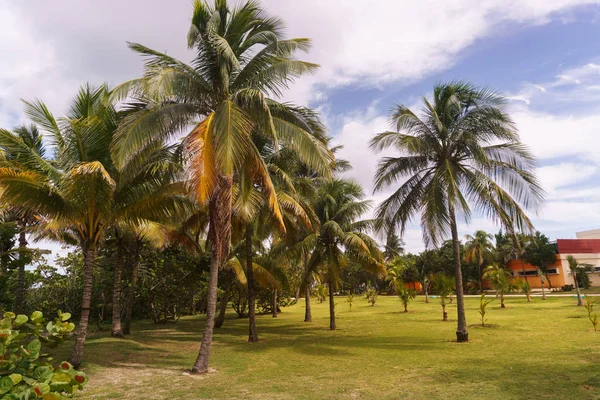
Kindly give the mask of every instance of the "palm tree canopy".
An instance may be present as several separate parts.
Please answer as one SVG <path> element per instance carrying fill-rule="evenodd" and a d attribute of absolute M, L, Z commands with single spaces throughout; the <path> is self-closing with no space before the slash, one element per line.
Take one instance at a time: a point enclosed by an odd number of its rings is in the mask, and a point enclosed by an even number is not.
<path fill-rule="evenodd" d="M 470 220 L 473 209 L 499 222 L 506 227 L 521 229 L 531 229 L 532 225 L 524 210 L 537 210 L 544 197 L 544 193 L 534 173 L 535 159 L 526 147 L 521 143 L 513 122 L 503 108 L 505 99 L 489 89 L 480 89 L 462 81 L 435 85 L 432 101 L 423 97 L 423 108 L 420 116 L 404 105 L 395 106 L 391 116 L 397 130 L 377 134 L 371 141 L 371 147 L 377 150 L 393 147 L 400 153 L 397 157 L 384 157 L 380 162 L 377 169 L 374 188 L 376 192 L 401 181 L 394 193 L 379 206 L 377 213 L 380 228 L 386 226 L 389 230 L 398 227 L 403 231 L 410 220 L 417 213 L 421 213 L 421 224 L 425 243 L 437 245 L 450 231 L 453 210 L 462 213 L 466 221 Z"/>
<path fill-rule="evenodd" d="M 473 236 L 467 234 L 465 237 L 466 241 L 465 246 L 465 258 L 467 262 L 475 262 L 481 265 L 485 259 L 489 259 L 495 249 L 491 241 L 493 236 L 482 230 L 477 230 Z"/>
<path fill-rule="evenodd" d="M 189 153 L 189 171 L 191 186 L 200 202 L 205 202 L 213 193 L 218 177 L 246 174 L 253 183 L 261 187 L 275 216 L 283 223 L 283 219 L 268 169 L 252 136 L 260 136 L 271 142 L 277 152 L 283 147 L 293 149 L 307 165 L 324 175 L 329 174 L 333 156 L 326 146 L 326 136 L 317 116 L 311 110 L 275 100 L 295 78 L 315 70 L 317 65 L 293 59 L 295 51 L 307 51 L 311 43 L 306 38 L 284 39 L 282 21 L 269 15 L 253 0 L 230 9 L 226 0 L 218 0 L 212 5 L 196 0 L 188 40 L 189 47 L 195 50 L 196 54 L 190 65 L 139 44 L 130 44 L 131 49 L 145 57 L 145 72 L 143 78 L 124 83 L 115 90 L 115 97 L 121 99 L 128 97 L 147 106 L 125 118 L 119 129 L 112 148 L 114 161 L 119 168 L 149 143 L 173 137 L 192 127 L 185 140 Z"/>

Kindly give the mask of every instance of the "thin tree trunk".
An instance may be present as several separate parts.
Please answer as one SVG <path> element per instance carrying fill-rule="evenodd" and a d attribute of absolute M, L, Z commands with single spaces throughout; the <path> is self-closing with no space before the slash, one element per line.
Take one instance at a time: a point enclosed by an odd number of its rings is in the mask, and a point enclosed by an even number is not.
<path fill-rule="evenodd" d="M 479 293 L 483 293 L 483 263 L 481 263 L 479 267 Z"/>
<path fill-rule="evenodd" d="M 445 301 L 442 302 L 443 316 L 443 321 L 448 321 L 448 314 L 446 310 L 446 306 Z"/>
<path fill-rule="evenodd" d="M 464 304 L 463 284 L 460 255 L 460 243 L 459 241 L 454 206 L 452 202 L 450 202 L 449 207 L 453 246 L 453 251 L 455 267 L 455 274 L 456 288 L 458 323 L 456 334 L 457 338 L 457 342 L 468 342 L 468 336 L 466 318 Z"/>
<path fill-rule="evenodd" d="M 83 288 L 82 304 L 81 313 L 76 340 L 69 358 L 69 362 L 77 368 L 81 363 L 83 359 L 84 347 L 86 339 L 90 314 L 94 266 L 96 259 L 96 249 L 94 245 L 86 245 L 83 250 L 84 254 L 84 265 Z"/>
<path fill-rule="evenodd" d="M 251 224 L 247 224 L 246 227 L 245 237 L 246 243 L 246 271 L 248 291 L 248 304 L 249 326 L 249 331 L 248 342 L 258 342 L 259 338 L 258 337 L 256 325 L 255 306 L 254 280 L 253 269 L 253 260 L 252 237 L 252 229 Z"/>
<path fill-rule="evenodd" d="M 528 293 L 526 294 L 527 302 L 531 302 L 530 293 Z"/>
<path fill-rule="evenodd" d="M 272 316 L 273 318 L 277 318 L 278 314 L 278 306 L 277 297 L 278 293 L 277 288 L 273 288 L 273 303 Z"/>
<path fill-rule="evenodd" d="M 423 285 L 425 297 L 425 303 L 429 304 L 427 303 L 431 302 L 429 300 L 428 289 L 428 285 L 423 284 L 425 285 Z"/>
<path fill-rule="evenodd" d="M 27 243 L 25 231 L 26 227 L 26 223 L 22 220 L 19 220 L 18 224 L 19 228 L 19 258 L 18 267 L 17 284 L 15 300 L 15 305 L 14 310 L 16 314 L 20 314 L 23 309 L 23 302 L 25 290 L 25 266 L 26 262 L 25 251 L 27 247 Z"/>
<path fill-rule="evenodd" d="M 577 301 L 577 306 L 583 306 L 582 297 L 581 298 L 580 288 L 579 288 L 577 279 L 576 272 L 573 273 L 574 282 L 577 293 L 578 303 Z"/>
<path fill-rule="evenodd" d="M 407 308 L 407 304 L 404 304 L 404 312 L 408 312 Z"/>
<path fill-rule="evenodd" d="M 131 278 L 130 285 L 128 291 L 128 298 L 125 315 L 125 320 L 123 330 L 123 334 L 130 334 L 130 330 L 133 310 L 134 308 L 136 293 L 138 277 L 139 263 L 139 255 L 142 242 L 139 238 L 136 242 L 136 246 L 134 254 L 134 259 L 132 265 Z"/>
<path fill-rule="evenodd" d="M 541 281 L 542 285 L 542 300 L 546 300 L 545 289 L 545 281 L 542 277 Z"/>
<path fill-rule="evenodd" d="M 208 372 L 208 366 L 210 351 L 214 328 L 217 297 L 218 269 L 222 263 L 227 257 L 231 240 L 231 227 L 232 193 L 233 177 L 227 177 L 219 176 L 217 184 L 212 197 L 209 203 L 209 213 L 210 217 L 209 228 L 209 235 L 211 246 L 211 252 L 209 286 L 207 302 L 207 311 L 206 324 L 198 356 L 194 365 L 191 371 L 195 374 L 202 374 Z"/>
<path fill-rule="evenodd" d="M 305 303 L 306 307 L 305 308 L 305 317 L 304 322 L 312 322 L 311 303 L 311 297 L 310 288 L 307 286 L 305 290 Z"/>
<path fill-rule="evenodd" d="M 501 306 L 501 308 L 506 308 L 505 306 L 504 299 L 505 301 L 504 295 L 505 294 L 500 294 Z"/>
<path fill-rule="evenodd" d="M 523 273 L 523 274 L 527 283 L 528 283 L 528 280 L 525 268 L 525 264 L 523 258 L 522 260 L 522 255 L 520 259 Z"/>
<path fill-rule="evenodd" d="M 227 306 L 229 302 L 231 293 L 231 288 L 232 284 L 230 274 L 223 274 L 226 281 L 225 287 L 225 291 L 221 300 L 219 304 L 220 311 L 218 316 L 215 321 L 214 328 L 221 328 L 224 322 Z"/>
<path fill-rule="evenodd" d="M 335 312 L 334 293 L 334 286 L 331 278 L 330 278 L 328 283 L 329 293 L 329 299 L 330 321 L 330 330 L 335 330 L 336 328 Z"/>
<path fill-rule="evenodd" d="M 115 258 L 115 265 L 113 289 L 112 319 L 112 327 L 111 336 L 113 337 L 124 338 L 124 333 L 121 324 L 121 281 L 123 261 L 123 238 L 117 238 L 117 248 Z"/>

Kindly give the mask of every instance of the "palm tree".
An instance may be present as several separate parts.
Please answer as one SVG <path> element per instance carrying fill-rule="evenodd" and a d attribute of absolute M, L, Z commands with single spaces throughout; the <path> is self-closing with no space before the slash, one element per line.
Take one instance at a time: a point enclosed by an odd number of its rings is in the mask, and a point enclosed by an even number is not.
<path fill-rule="evenodd" d="M 583 271 L 585 274 L 585 270 L 590 268 L 591 265 L 589 264 L 580 263 L 574 256 L 568 254 L 567 259 L 568 265 L 573 278 L 575 287 L 577 292 L 577 297 L 578 299 L 577 306 L 583 306 L 583 304 L 580 289 L 578 284 L 577 275 L 578 271 Z"/>
<path fill-rule="evenodd" d="M 400 256 L 404 253 L 404 241 L 393 232 L 389 232 L 386 238 L 386 242 L 384 246 L 384 256 L 386 261 L 389 262 L 396 258 Z"/>
<path fill-rule="evenodd" d="M 175 216 L 176 204 L 185 205 L 181 192 L 182 186 L 172 180 L 180 167 L 159 154 L 171 154 L 156 143 L 150 148 L 144 149 L 138 157 L 133 158 L 118 171 L 113 166 L 110 155 L 110 147 L 119 117 L 113 105 L 106 101 L 109 92 L 105 86 L 94 87 L 87 85 L 81 88 L 64 119 L 56 119 L 41 101 L 26 103 L 26 114 L 48 134 L 48 142 L 56 151 L 51 161 L 5 135 L 0 134 L 0 148 L 7 153 L 22 151 L 22 159 L 17 162 L 7 164 L 0 168 L 0 186 L 4 200 L 40 217 L 41 223 L 38 229 L 40 235 L 58 239 L 67 239 L 78 244 L 84 256 L 84 282 L 81 314 L 78 333 L 70 358 L 72 365 L 79 365 L 82 360 L 90 312 L 93 272 L 98 250 L 108 229 L 119 224 L 136 224 L 145 219 L 164 219 Z M 155 171 L 162 171 L 158 177 Z"/>
<path fill-rule="evenodd" d="M 493 236 L 482 230 L 477 230 L 473 236 L 467 234 L 465 237 L 466 241 L 465 248 L 465 262 L 476 262 L 479 267 L 479 291 L 483 292 L 483 270 L 485 261 L 489 259 L 494 251 L 494 247 L 490 240 L 491 240 Z"/>
<path fill-rule="evenodd" d="M 537 231 L 534 235 L 531 236 L 526 248 L 524 249 L 523 256 L 524 261 L 525 261 L 536 267 L 541 280 L 542 288 L 542 300 L 546 300 L 545 289 L 545 281 L 547 278 L 551 288 L 551 283 L 548 274 L 548 267 L 556 262 L 556 250 L 554 245 L 550 243 L 549 238 Z"/>
<path fill-rule="evenodd" d="M 211 245 L 211 260 L 206 324 L 198 357 L 192 369 L 192 373 L 207 373 L 214 325 L 218 275 L 218 269 L 228 258 L 231 236 L 231 217 L 234 179 L 246 174 L 261 187 L 276 218 L 283 224 L 275 192 L 265 163 L 251 138 L 251 133 L 259 134 L 273 142 L 277 149 L 281 143 L 296 150 L 304 162 L 316 171 L 327 174 L 332 157 L 323 142 L 319 140 L 306 116 L 307 110 L 274 100 L 269 95 L 279 96 L 295 78 L 315 70 L 318 66 L 294 59 L 293 55 L 296 50 L 307 51 L 311 42 L 307 39 L 283 39 L 283 21 L 269 15 L 253 0 L 230 9 L 226 0 L 218 0 L 211 6 L 200 0 L 195 0 L 187 45 L 196 51 L 196 56 L 190 65 L 139 44 L 130 44 L 131 48 L 146 58 L 144 77 L 120 85 L 118 98 L 129 96 L 148 104 L 146 109 L 127 118 L 119 129 L 119 136 L 113 148 L 113 157 L 119 166 L 137 152 L 140 145 L 176 135 L 183 129 L 194 126 L 184 140 L 188 147 L 190 184 L 200 203 L 208 203 L 210 217 L 209 238 Z"/>
<path fill-rule="evenodd" d="M 448 321 L 448 314 L 446 310 L 446 305 L 448 300 L 452 294 L 456 287 L 455 282 L 453 278 L 442 273 L 437 273 L 431 277 L 431 282 L 436 293 L 440 297 L 440 301 L 442 306 L 443 316 L 443 321 Z"/>
<path fill-rule="evenodd" d="M 397 130 L 376 134 L 370 146 L 378 150 L 393 147 L 400 151 L 399 157 L 385 157 L 379 163 L 375 178 L 375 192 L 379 191 L 400 181 L 404 182 L 377 209 L 378 228 L 399 229 L 402 234 L 408 222 L 419 213 L 425 245 L 437 245 L 450 233 L 453 244 L 458 316 L 457 341 L 462 342 L 468 341 L 468 336 L 464 305 L 460 247 L 456 217 L 461 214 L 468 224 L 473 209 L 498 221 L 504 226 L 519 229 L 531 229 L 532 225 L 523 209 L 536 209 L 545 195 L 534 174 L 535 159 L 521 142 L 513 123 L 503 109 L 504 98 L 489 89 L 479 89 L 462 81 L 435 85 L 432 102 L 423 97 L 423 112 L 420 117 L 404 105 L 397 106 L 391 115 Z"/>
<path fill-rule="evenodd" d="M 360 185 L 351 181 L 337 178 L 322 184 L 318 189 L 318 196 L 313 208 L 320 222 L 318 231 L 306 237 L 302 243 L 303 247 L 312 249 L 311 257 L 308 263 L 304 282 L 305 286 L 322 267 L 329 291 L 330 330 L 336 330 L 334 294 L 342 281 L 342 272 L 350 260 L 358 263 L 368 271 L 384 275 L 385 267 L 382 262 L 383 256 L 375 241 L 364 232 L 373 226 L 373 220 L 358 220 L 370 207 L 370 202 L 364 199 L 364 192 Z"/>
<path fill-rule="evenodd" d="M 389 287 L 393 293 L 397 293 L 403 286 L 404 281 L 403 276 L 406 269 L 406 262 L 403 258 L 399 257 L 394 260 L 388 264 L 386 275 L 386 280 L 389 281 Z"/>
<path fill-rule="evenodd" d="M 501 308 L 506 308 L 504 301 L 505 295 L 510 293 L 519 289 L 519 282 L 512 280 L 512 273 L 508 271 L 502 267 L 492 265 L 487 267 L 484 272 L 484 278 L 490 281 L 497 294 L 500 298 L 501 304 Z"/>

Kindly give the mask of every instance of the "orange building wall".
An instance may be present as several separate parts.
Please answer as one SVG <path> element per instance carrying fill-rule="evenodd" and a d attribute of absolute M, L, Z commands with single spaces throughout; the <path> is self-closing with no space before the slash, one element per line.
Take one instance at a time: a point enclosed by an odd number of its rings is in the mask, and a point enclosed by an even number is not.
<path fill-rule="evenodd" d="M 555 263 L 548 267 L 550 269 L 557 269 L 558 274 L 549 274 L 548 277 L 551 283 L 552 287 L 561 287 L 565 285 L 565 272 L 563 269 L 562 263 L 558 254 Z M 509 261 L 505 266 L 512 271 L 516 277 L 525 280 L 525 276 L 519 276 L 517 272 L 521 272 L 523 268 L 521 259 Z M 540 276 L 535 275 L 528 275 L 527 280 L 531 287 L 540 289 L 542 288 Z M 526 271 L 537 271 L 536 267 L 526 262 L 524 265 Z M 548 281 L 546 281 L 545 285 L 546 289 L 550 287 Z"/>

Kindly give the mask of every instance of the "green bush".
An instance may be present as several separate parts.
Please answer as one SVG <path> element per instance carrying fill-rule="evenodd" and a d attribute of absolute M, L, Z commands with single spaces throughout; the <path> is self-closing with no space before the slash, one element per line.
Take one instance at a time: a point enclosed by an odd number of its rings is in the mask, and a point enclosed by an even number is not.
<path fill-rule="evenodd" d="M 42 398 L 46 400 L 59 400 L 65 397 L 69 397 L 78 390 L 82 390 L 88 380 L 87 376 L 82 372 L 75 370 L 72 365 L 67 362 L 62 362 L 56 368 L 52 363 L 52 358 L 47 354 L 41 353 L 43 344 L 48 347 L 54 347 L 63 342 L 64 338 L 72 334 L 75 328 L 75 324 L 68 322 L 71 314 L 58 312 L 58 316 L 54 321 L 46 322 L 41 312 L 35 311 L 29 317 L 8 312 L 4 314 L 4 318 L 0 322 L 0 395 L 2 400 L 24 400 Z"/>

